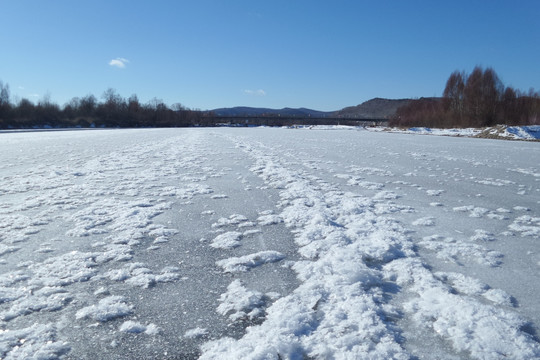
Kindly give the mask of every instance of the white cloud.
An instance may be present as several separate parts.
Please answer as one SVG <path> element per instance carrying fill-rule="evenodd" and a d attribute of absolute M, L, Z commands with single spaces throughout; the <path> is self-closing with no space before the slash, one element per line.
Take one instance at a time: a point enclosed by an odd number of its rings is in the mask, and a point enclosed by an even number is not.
<path fill-rule="evenodd" d="M 127 63 L 130 61 L 124 58 L 114 58 L 116 59 L 112 59 L 109 63 L 110 66 L 121 68 L 125 68 Z"/>
<path fill-rule="evenodd" d="M 260 89 L 256 90 L 244 90 L 244 93 L 249 95 L 260 96 L 265 96 L 266 94 L 266 92 L 264 90 Z"/>

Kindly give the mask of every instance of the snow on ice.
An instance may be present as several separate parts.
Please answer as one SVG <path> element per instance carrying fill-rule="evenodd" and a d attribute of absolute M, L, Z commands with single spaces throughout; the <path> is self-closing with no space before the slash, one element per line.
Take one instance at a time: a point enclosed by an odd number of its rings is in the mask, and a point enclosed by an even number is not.
<path fill-rule="evenodd" d="M 322 132 L 305 129 L 166 129 L 1 133 L 0 196 L 0 359 L 146 359 L 150 358 L 223 359 L 509 359 L 539 359 L 540 293 L 540 169 L 533 159 L 540 158 L 539 143 L 413 135 L 420 134 L 464 135 L 455 130 L 411 129 L 408 133 L 396 134 L 341 127 L 315 127 Z M 537 129 L 508 128 L 498 136 L 533 138 Z"/>
<path fill-rule="evenodd" d="M 234 231 L 230 231 L 219 235 L 213 240 L 210 246 L 217 248 L 226 249 L 231 249 L 240 246 L 240 239 L 242 238 L 243 234 L 239 232 Z"/>
<path fill-rule="evenodd" d="M 216 264 L 224 269 L 225 272 L 242 272 L 247 271 L 252 268 L 260 266 L 267 263 L 275 262 L 281 260 L 286 256 L 276 251 L 263 251 L 239 257 L 229 258 L 217 261 Z"/>
<path fill-rule="evenodd" d="M 238 279 L 230 284 L 227 289 L 227 292 L 222 294 L 220 298 L 220 304 L 217 309 L 217 312 L 223 315 L 228 315 L 229 319 L 233 321 L 244 318 L 252 319 L 265 315 L 261 308 L 265 305 L 266 300 L 264 295 L 260 292 L 246 289 Z"/>
<path fill-rule="evenodd" d="M 123 317 L 132 313 L 133 307 L 124 302 L 124 297 L 120 296 L 109 296 L 99 301 L 98 305 L 92 305 L 81 309 L 77 311 L 76 316 L 77 319 L 81 319 L 90 318 L 97 321 L 105 322 L 118 317 Z"/>

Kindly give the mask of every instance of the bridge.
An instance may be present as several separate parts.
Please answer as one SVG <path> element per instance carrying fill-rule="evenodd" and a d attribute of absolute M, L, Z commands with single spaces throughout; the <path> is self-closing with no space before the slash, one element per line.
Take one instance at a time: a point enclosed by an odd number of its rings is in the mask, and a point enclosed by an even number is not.
<path fill-rule="evenodd" d="M 213 119 L 217 125 L 218 124 L 237 126 L 291 126 L 328 125 L 336 125 L 359 126 L 386 126 L 388 123 L 388 119 L 380 118 L 355 118 L 333 117 L 290 116 L 270 115 L 263 115 L 243 116 L 214 116 Z"/>

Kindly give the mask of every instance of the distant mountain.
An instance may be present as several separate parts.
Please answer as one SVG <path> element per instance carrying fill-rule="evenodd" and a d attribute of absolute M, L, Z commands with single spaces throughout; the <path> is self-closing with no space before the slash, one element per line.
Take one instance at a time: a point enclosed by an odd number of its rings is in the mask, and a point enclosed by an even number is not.
<path fill-rule="evenodd" d="M 264 108 L 242 107 L 234 107 L 232 108 L 220 108 L 211 110 L 215 115 L 222 116 L 250 116 L 271 115 L 292 116 L 307 117 L 305 116 L 318 117 L 326 117 L 330 116 L 335 112 L 326 112 L 320 111 L 304 108 L 290 108 L 276 109 Z"/>
<path fill-rule="evenodd" d="M 349 107 L 336 111 L 327 112 L 303 108 L 291 108 L 275 109 L 265 108 L 243 107 L 221 108 L 211 110 L 216 116 L 252 116 L 271 115 L 307 117 L 308 116 L 317 118 L 334 117 L 368 119 L 385 119 L 391 117 L 396 111 L 400 107 L 409 103 L 412 99 L 394 99 L 374 98 L 359 105 Z"/>
<path fill-rule="evenodd" d="M 374 98 L 356 106 L 347 107 L 334 113 L 334 116 L 340 117 L 369 118 L 374 118 L 379 119 L 384 118 L 388 118 L 395 114 L 398 108 L 408 104 L 412 99 L 394 99 Z"/>

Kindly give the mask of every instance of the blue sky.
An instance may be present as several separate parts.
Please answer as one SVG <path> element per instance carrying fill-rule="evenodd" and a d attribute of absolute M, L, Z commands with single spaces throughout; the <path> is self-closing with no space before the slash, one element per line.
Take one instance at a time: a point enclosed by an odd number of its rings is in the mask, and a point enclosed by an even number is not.
<path fill-rule="evenodd" d="M 447 78 L 455 70 L 470 71 L 477 65 L 493 67 L 505 84 L 524 90 L 531 88 L 540 89 L 540 1 L 367 1 L 195 0 L 191 1 L 39 0 L 0 0 L 0 80 L 10 85 L 12 101 L 23 97 L 36 101 L 48 94 L 53 101 L 62 105 L 72 98 L 93 94 L 100 99 L 106 88 L 114 88 L 124 98 L 136 93 L 142 103 L 155 97 L 170 105 L 179 102 L 190 108 L 211 109 L 220 107 L 247 106 L 276 108 L 303 107 L 330 111 L 361 103 L 374 97 L 399 98 L 441 95 Z"/>

